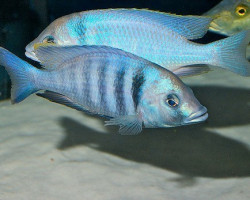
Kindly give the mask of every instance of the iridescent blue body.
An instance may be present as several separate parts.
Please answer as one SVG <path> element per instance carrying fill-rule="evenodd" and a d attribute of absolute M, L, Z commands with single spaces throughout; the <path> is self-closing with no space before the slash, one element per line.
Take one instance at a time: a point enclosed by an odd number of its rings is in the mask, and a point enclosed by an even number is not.
<path fill-rule="evenodd" d="M 56 92 L 68 97 L 75 102 L 82 106 L 87 110 L 94 114 L 102 115 L 112 117 L 124 115 L 136 115 L 138 106 L 143 88 L 150 84 L 150 82 L 160 79 L 161 72 L 153 65 L 149 65 L 146 61 L 135 59 L 135 57 L 127 55 L 121 51 L 118 51 L 120 57 L 117 57 L 116 52 L 112 52 L 109 48 L 102 47 L 104 48 L 98 50 L 92 49 L 91 54 L 82 53 L 74 58 L 61 63 L 57 69 L 52 71 L 44 72 L 37 77 L 37 87 Z M 77 47 L 72 47 L 76 49 L 77 51 Z"/>
<path fill-rule="evenodd" d="M 235 63 L 230 65 L 225 61 L 220 59 L 221 55 L 227 50 L 227 41 L 221 41 L 206 45 L 199 44 L 189 41 L 189 39 L 196 39 L 202 37 L 208 29 L 211 20 L 210 18 L 193 16 L 180 16 L 146 10 L 128 9 L 108 9 L 106 10 L 96 10 L 77 13 L 62 17 L 56 20 L 52 23 L 32 42 L 26 48 L 26 55 L 32 59 L 37 60 L 34 54 L 34 46 L 46 44 L 47 42 L 59 45 L 103 45 L 121 49 L 134 54 L 157 64 L 177 74 L 179 71 L 183 71 L 183 66 L 188 66 L 196 64 L 210 64 L 231 70 L 242 75 L 249 75 L 249 65 L 245 63 L 235 67 Z M 238 58 L 236 55 L 243 53 L 236 47 L 234 52 L 230 53 Z M 189 67 L 189 74 L 201 73 Z M 244 52 L 242 56 L 244 63 L 245 59 Z M 249 43 L 249 35 L 246 36 Z M 186 67 L 185 74 L 188 71 Z M 236 45 L 230 43 L 229 45 Z"/>
<path fill-rule="evenodd" d="M 0 48 L 0 65 L 4 66 L 10 75 L 13 83 L 12 92 L 12 102 L 17 103 L 23 100 L 30 94 L 40 90 L 48 91 L 38 95 L 58 103 L 92 114 L 112 118 L 105 124 L 110 125 L 121 125 L 121 133 L 135 134 L 140 132 L 143 125 L 148 128 L 177 126 L 204 121 L 207 117 L 206 108 L 201 105 L 195 97 L 191 89 L 184 84 L 180 79 L 171 72 L 157 65 L 139 57 L 121 50 L 103 46 L 84 46 L 56 47 L 51 46 L 47 47 L 41 47 L 35 52 L 45 69 L 41 70 L 35 68 L 23 61 L 4 49 Z"/>

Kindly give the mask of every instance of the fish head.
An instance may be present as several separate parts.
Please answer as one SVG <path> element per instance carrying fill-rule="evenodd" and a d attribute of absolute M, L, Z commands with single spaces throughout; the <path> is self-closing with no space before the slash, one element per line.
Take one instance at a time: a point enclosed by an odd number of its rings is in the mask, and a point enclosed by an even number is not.
<path fill-rule="evenodd" d="M 206 120 L 208 116 L 206 108 L 200 104 L 200 103 L 194 95 L 193 91 L 187 86 L 177 77 L 173 73 L 167 77 L 160 80 L 157 80 L 145 89 L 143 93 L 139 107 L 139 112 L 141 115 L 145 128 L 166 127 L 172 127 L 191 124 L 201 122 Z"/>
<path fill-rule="evenodd" d="M 210 30 L 221 34 L 224 35 L 230 36 L 235 34 L 241 31 L 249 29 L 250 25 L 250 0 L 224 0 L 219 4 L 203 15 L 208 16 L 213 18 L 213 20 L 210 25 Z"/>
<path fill-rule="evenodd" d="M 77 45 L 77 40 L 72 36 L 72 32 L 74 29 L 74 27 L 72 27 L 74 23 L 69 23 L 69 19 L 68 21 L 69 16 L 65 16 L 58 19 L 54 21 L 46 28 L 41 32 L 39 36 L 27 45 L 25 49 L 26 50 L 25 55 L 33 60 L 38 61 L 39 61 L 35 54 L 35 50 L 41 46 L 45 46 L 54 45 L 62 46 Z"/>

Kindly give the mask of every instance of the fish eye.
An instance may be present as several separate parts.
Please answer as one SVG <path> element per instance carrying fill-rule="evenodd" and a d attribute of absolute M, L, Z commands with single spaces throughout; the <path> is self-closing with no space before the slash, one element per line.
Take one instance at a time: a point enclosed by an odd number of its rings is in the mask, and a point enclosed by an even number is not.
<path fill-rule="evenodd" d="M 242 17 L 243 16 L 247 13 L 247 6 L 243 5 L 239 5 L 236 7 L 236 11 L 235 11 L 237 15 Z"/>
<path fill-rule="evenodd" d="M 42 42 L 45 43 L 55 43 L 55 40 L 53 36 L 46 36 L 43 40 Z"/>
<path fill-rule="evenodd" d="M 167 97 L 166 102 L 168 106 L 173 107 L 177 107 L 179 103 L 179 101 L 178 97 L 174 94 L 169 94 Z"/>

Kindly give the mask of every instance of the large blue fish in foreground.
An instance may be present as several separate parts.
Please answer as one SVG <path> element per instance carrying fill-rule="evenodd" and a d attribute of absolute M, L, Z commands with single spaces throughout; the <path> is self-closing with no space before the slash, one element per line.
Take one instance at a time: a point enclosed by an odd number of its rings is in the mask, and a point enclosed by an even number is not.
<path fill-rule="evenodd" d="M 190 75 L 199 74 L 204 71 L 207 71 L 207 67 L 198 67 L 192 65 L 199 64 L 207 64 L 223 68 L 244 76 L 250 76 L 250 65 L 246 58 L 246 47 L 250 40 L 250 31 L 244 32 L 237 35 L 218 41 L 204 45 L 189 41 L 190 40 L 203 37 L 207 31 L 211 22 L 212 18 L 196 16 L 181 16 L 153 11 L 148 10 L 128 9 L 109 9 L 105 10 L 96 10 L 76 13 L 59 18 L 53 22 L 33 41 L 26 47 L 26 57 L 39 61 L 35 54 L 35 49 L 39 46 L 50 45 L 52 44 L 65 46 L 70 45 L 103 45 L 121 49 L 141 57 L 159 65 L 179 75 Z"/>
<path fill-rule="evenodd" d="M 121 50 L 103 46 L 86 46 L 56 47 L 50 46 L 37 48 L 36 54 L 45 70 L 38 69 L 25 62 L 3 48 L 0 48 L 0 65 L 4 66 L 11 77 L 12 83 L 12 103 L 19 103 L 31 94 L 40 90 L 47 90 L 39 95 L 51 101 L 65 105 L 78 110 L 105 117 L 110 119 L 105 125 L 120 125 L 120 134 L 136 134 L 141 132 L 143 126 L 147 128 L 166 127 L 170 127 L 196 123 L 206 120 L 208 116 L 207 109 L 198 102 L 191 89 L 184 84 L 178 77 L 171 72 L 157 65 L 139 57 Z"/>

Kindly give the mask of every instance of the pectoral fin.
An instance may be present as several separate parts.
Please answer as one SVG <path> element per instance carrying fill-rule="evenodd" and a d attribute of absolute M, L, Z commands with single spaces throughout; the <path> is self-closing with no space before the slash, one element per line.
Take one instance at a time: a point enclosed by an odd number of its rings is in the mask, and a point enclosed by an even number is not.
<path fill-rule="evenodd" d="M 129 115 L 131 116 L 121 116 L 113 118 L 108 121 L 105 122 L 105 126 L 112 125 L 118 125 L 120 126 L 119 131 L 120 134 L 123 135 L 134 135 L 139 134 L 142 130 L 142 122 L 139 118 L 138 120 L 138 116 L 134 115 Z"/>
<path fill-rule="evenodd" d="M 209 72 L 210 71 L 212 70 L 207 66 L 205 65 L 193 65 L 191 66 L 185 66 L 177 69 L 173 71 L 173 73 L 180 77 L 182 77 L 198 75 Z"/>

